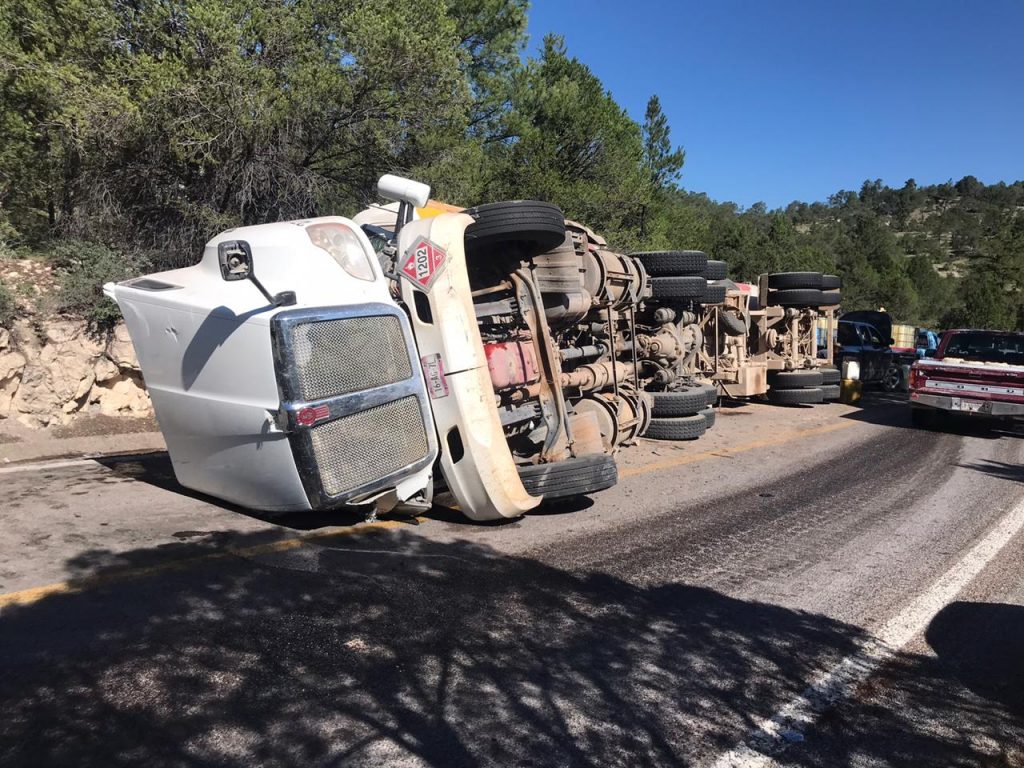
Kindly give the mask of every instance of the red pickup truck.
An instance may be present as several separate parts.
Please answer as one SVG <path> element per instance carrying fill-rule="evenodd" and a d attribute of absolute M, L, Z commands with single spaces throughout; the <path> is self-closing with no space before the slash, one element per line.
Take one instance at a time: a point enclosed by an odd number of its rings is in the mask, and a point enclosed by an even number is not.
<path fill-rule="evenodd" d="M 946 332 L 934 356 L 917 361 L 912 366 L 908 383 L 912 422 L 918 426 L 929 426 L 948 412 L 959 412 L 997 418 L 1024 418 L 1024 333 L 965 329 Z"/>

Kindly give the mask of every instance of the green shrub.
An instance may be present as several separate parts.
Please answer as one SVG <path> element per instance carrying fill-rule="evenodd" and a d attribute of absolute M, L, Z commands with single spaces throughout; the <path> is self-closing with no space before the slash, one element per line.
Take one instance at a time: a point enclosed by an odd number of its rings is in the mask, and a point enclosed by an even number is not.
<path fill-rule="evenodd" d="M 121 316 L 115 303 L 103 294 L 102 287 L 104 283 L 118 281 L 137 276 L 147 269 L 146 259 L 118 252 L 98 243 L 68 240 L 60 242 L 50 249 L 51 261 L 60 273 L 60 285 L 57 301 L 57 311 L 83 317 L 97 328 L 111 327 Z"/>
<path fill-rule="evenodd" d="M 9 328 L 14 320 L 16 305 L 15 296 L 2 284 L 0 284 L 0 328 Z"/>

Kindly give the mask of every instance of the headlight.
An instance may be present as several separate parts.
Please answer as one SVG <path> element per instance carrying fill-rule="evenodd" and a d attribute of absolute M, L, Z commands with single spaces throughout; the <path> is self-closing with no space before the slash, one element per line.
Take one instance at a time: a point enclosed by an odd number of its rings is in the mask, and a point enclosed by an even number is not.
<path fill-rule="evenodd" d="M 338 223 L 324 223 L 306 226 L 306 231 L 313 245 L 326 251 L 349 275 L 362 280 L 373 281 L 375 276 L 369 255 L 356 235 L 349 227 Z"/>

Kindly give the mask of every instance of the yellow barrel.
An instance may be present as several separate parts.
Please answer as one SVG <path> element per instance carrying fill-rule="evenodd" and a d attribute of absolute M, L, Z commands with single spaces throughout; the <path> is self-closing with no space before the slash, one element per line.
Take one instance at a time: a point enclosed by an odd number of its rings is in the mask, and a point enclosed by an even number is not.
<path fill-rule="evenodd" d="M 855 404 L 860 400 L 863 386 L 861 381 L 852 379 L 843 379 L 840 385 L 840 401 L 847 404 Z"/>

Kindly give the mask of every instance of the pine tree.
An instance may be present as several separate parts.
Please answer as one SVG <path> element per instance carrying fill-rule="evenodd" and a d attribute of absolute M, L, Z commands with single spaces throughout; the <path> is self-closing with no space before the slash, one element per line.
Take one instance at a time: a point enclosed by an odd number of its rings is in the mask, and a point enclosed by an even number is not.
<path fill-rule="evenodd" d="M 679 180 L 685 160 L 685 151 L 680 147 L 673 150 L 670 138 L 670 131 L 667 118 L 663 112 L 657 95 L 652 95 L 647 104 L 642 132 L 644 147 L 644 162 L 653 188 L 658 191 L 674 185 Z"/>

